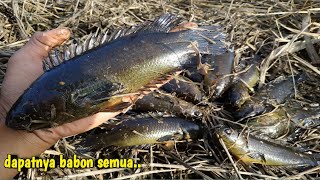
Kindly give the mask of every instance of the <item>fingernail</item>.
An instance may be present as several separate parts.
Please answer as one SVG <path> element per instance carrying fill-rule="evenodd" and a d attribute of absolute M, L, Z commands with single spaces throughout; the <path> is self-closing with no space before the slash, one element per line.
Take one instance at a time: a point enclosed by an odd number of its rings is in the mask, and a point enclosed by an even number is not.
<path fill-rule="evenodd" d="M 61 28 L 58 33 L 59 35 L 68 36 L 70 35 L 70 30 L 67 28 Z"/>

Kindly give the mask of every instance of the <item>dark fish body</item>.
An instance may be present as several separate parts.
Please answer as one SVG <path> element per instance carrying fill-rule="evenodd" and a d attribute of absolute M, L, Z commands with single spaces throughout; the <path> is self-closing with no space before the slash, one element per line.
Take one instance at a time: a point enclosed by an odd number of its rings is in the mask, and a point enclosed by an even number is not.
<path fill-rule="evenodd" d="M 247 71 L 243 73 L 236 77 L 233 83 L 228 92 L 228 98 L 232 106 L 240 107 L 244 102 L 250 98 L 249 89 L 250 88 L 252 88 L 258 83 L 259 79 L 259 71 L 258 69 L 260 61 L 258 61 L 254 58 L 253 57 L 253 62 Z"/>
<path fill-rule="evenodd" d="M 175 78 L 164 85 L 160 88 L 167 92 L 172 93 L 176 96 L 180 98 L 189 102 L 194 102 L 192 103 L 196 104 L 202 101 L 202 99 L 204 96 L 204 94 L 197 85 L 189 80 L 182 78 L 177 79 Z"/>
<path fill-rule="evenodd" d="M 201 109 L 197 106 L 189 102 L 180 99 L 170 94 L 161 93 L 155 92 L 154 92 L 145 96 L 141 99 L 137 100 L 133 108 L 134 111 L 143 112 L 163 112 L 175 115 L 181 117 L 199 117 L 203 114 L 202 113 Z"/>
<path fill-rule="evenodd" d="M 187 71 L 184 72 L 183 75 L 188 78 L 192 81 L 198 83 L 202 83 L 204 78 L 202 74 L 201 74 L 197 68 L 198 67 L 194 67 L 192 68 L 188 68 Z"/>
<path fill-rule="evenodd" d="M 204 77 L 204 82 L 210 98 L 217 98 L 225 92 L 229 86 L 232 80 L 231 75 L 233 69 L 234 63 L 234 53 L 232 52 L 226 52 L 226 53 L 219 55 L 207 55 L 208 61 L 207 63 L 210 65 L 210 69 L 208 72 Z"/>
<path fill-rule="evenodd" d="M 301 152 L 293 148 L 288 147 L 262 140 L 246 134 L 241 134 L 235 130 L 228 128 L 220 128 L 217 133 L 220 138 L 221 138 L 228 149 L 230 153 L 242 161 L 246 163 L 253 163 L 266 165 L 273 166 L 285 166 L 295 168 L 303 168 L 313 166 L 318 166 L 320 162 L 316 159 L 314 155 Z"/>
<path fill-rule="evenodd" d="M 81 142 L 77 149 L 81 152 L 92 150 L 96 150 L 107 147 L 114 146 L 124 147 L 129 146 L 136 146 L 140 145 L 151 144 L 164 143 L 169 141 L 188 140 L 190 139 L 195 140 L 199 139 L 203 137 L 203 130 L 201 126 L 195 122 L 180 118 L 173 117 L 159 118 L 148 118 L 129 119 L 124 121 L 115 126 L 111 131 L 105 133 L 92 135 L 87 137 L 83 142 Z"/>
<path fill-rule="evenodd" d="M 147 91 L 151 88 L 157 88 L 157 84 L 161 84 L 166 80 L 168 75 L 180 70 L 193 63 L 190 61 L 196 54 L 191 42 L 196 42 L 201 53 L 219 53 L 223 48 L 221 42 L 217 42 L 215 52 L 207 50 L 212 46 L 203 36 L 213 39 L 213 35 L 221 34 L 217 32 L 206 30 L 190 30 L 168 33 L 171 21 L 167 26 L 165 20 L 173 17 L 165 15 L 141 31 L 121 37 L 109 42 L 105 43 L 98 47 L 87 51 L 82 54 L 62 63 L 62 64 L 46 72 L 33 83 L 18 100 L 7 115 L 6 125 L 15 129 L 25 129 L 31 131 L 37 129 L 50 127 L 73 121 L 103 111 L 119 111 L 131 105 L 121 100 L 124 96 L 129 97 L 133 94 L 140 96 L 142 91 Z M 220 36 L 217 40 L 223 38 Z"/>

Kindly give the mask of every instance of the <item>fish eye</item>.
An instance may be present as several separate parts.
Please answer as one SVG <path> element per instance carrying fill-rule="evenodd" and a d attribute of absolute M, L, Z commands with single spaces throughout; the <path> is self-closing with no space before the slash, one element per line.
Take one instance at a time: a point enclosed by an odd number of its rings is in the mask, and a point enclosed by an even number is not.
<path fill-rule="evenodd" d="M 224 131 L 227 135 L 231 135 L 233 131 L 231 131 L 233 130 L 229 128 L 225 128 Z"/>
<path fill-rule="evenodd" d="M 196 117 L 199 117 L 203 114 L 201 112 L 197 111 L 195 111 L 194 114 Z"/>

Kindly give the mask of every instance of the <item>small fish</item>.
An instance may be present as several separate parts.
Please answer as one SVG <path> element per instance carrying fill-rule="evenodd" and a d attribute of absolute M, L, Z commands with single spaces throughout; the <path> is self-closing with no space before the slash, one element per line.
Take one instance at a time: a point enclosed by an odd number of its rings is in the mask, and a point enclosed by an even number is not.
<path fill-rule="evenodd" d="M 295 82 L 295 83 L 299 83 L 303 82 L 306 78 L 304 74 L 300 74 L 298 75 L 293 77 L 295 78 L 289 77 L 284 79 L 283 77 L 275 80 L 267 85 L 258 90 L 256 94 L 255 94 L 248 100 L 234 113 L 234 117 L 239 118 L 237 119 L 252 117 L 260 114 L 264 112 L 269 112 L 273 110 L 275 106 L 280 105 L 280 104 L 285 102 L 285 100 L 294 94 L 294 87 L 293 78 Z"/>
<path fill-rule="evenodd" d="M 250 98 L 249 89 L 250 87 L 251 89 L 258 83 L 259 79 L 259 72 L 258 68 L 261 60 L 256 56 L 251 60 L 249 61 L 250 62 L 250 67 L 244 72 L 235 77 L 233 82 L 229 90 L 228 91 L 228 98 L 230 102 L 231 105 L 237 107 L 241 107 L 243 103 L 249 99 Z"/>
<path fill-rule="evenodd" d="M 110 35 L 106 34 L 94 38 L 90 38 L 81 44 L 71 46 L 61 54 L 57 53 L 50 61 L 45 61 L 44 66 L 47 71 L 32 84 L 17 101 L 7 114 L 6 125 L 11 128 L 32 131 L 38 129 L 52 127 L 92 115 L 98 112 L 120 111 L 126 109 L 133 104 L 125 99 L 130 98 L 134 100 L 159 87 L 170 80 L 172 75 L 184 69 L 191 64 L 196 64 L 192 60 L 200 54 L 219 54 L 225 51 L 225 46 L 222 40 L 226 37 L 217 26 L 174 32 L 168 32 L 182 21 L 176 15 L 164 14 L 151 23 L 145 23 L 139 26 L 121 30 Z"/>
<path fill-rule="evenodd" d="M 316 166 L 320 165 L 320 161 L 316 159 L 316 156 L 312 154 L 308 154 L 289 147 L 284 146 L 259 139 L 250 135 L 242 134 L 230 128 L 222 127 L 224 128 L 219 129 L 217 133 L 218 137 L 221 138 L 229 151 L 229 152 L 240 160 L 246 163 L 253 164 L 253 163 L 271 166 L 283 166 L 295 168 L 303 168 Z"/>
<path fill-rule="evenodd" d="M 154 144 L 165 143 L 170 141 L 191 140 L 196 140 L 202 138 L 204 133 L 204 130 L 202 126 L 192 121 L 180 118 L 174 117 L 164 117 L 154 118 L 148 117 L 150 118 L 143 118 L 131 119 L 125 120 L 120 123 L 114 127 L 108 132 L 89 136 L 77 146 L 77 152 L 86 152 L 94 150 L 98 150 L 106 147 L 115 146 L 121 147 L 134 146 L 149 144 Z"/>
<path fill-rule="evenodd" d="M 226 52 L 226 53 L 219 55 L 208 55 L 206 56 L 208 59 L 207 63 L 210 65 L 210 69 L 206 75 L 205 73 L 204 79 L 204 83 L 207 90 L 210 98 L 216 98 L 223 94 L 229 87 L 229 86 L 232 81 L 231 72 L 232 74 L 234 63 L 234 52 Z"/>
<path fill-rule="evenodd" d="M 164 93 L 153 92 L 145 96 L 141 99 L 137 100 L 133 108 L 134 111 L 143 112 L 163 112 L 172 114 L 181 117 L 199 117 L 203 114 L 201 109 L 197 106 L 193 104 L 186 101 L 180 99 L 170 94 Z"/>
<path fill-rule="evenodd" d="M 189 79 L 194 82 L 198 83 L 202 83 L 204 79 L 203 73 L 202 75 L 201 73 L 195 65 L 194 67 L 190 67 L 183 72 L 182 74 Z"/>
<path fill-rule="evenodd" d="M 274 139 L 290 133 L 297 127 L 302 128 L 309 129 L 314 128 L 320 125 L 320 107 L 302 107 L 300 104 L 287 102 L 285 106 L 277 108 L 277 109 L 271 112 L 261 115 L 260 116 L 250 120 L 247 124 L 249 128 L 253 130 L 257 134 L 261 134 L 269 137 Z"/>
<path fill-rule="evenodd" d="M 174 93 L 174 95 L 180 98 L 189 102 L 196 104 L 202 101 L 202 99 L 205 95 L 195 83 L 182 77 L 179 77 L 179 79 L 177 78 L 174 79 L 162 86 L 162 87 L 160 88 L 169 93 Z"/>

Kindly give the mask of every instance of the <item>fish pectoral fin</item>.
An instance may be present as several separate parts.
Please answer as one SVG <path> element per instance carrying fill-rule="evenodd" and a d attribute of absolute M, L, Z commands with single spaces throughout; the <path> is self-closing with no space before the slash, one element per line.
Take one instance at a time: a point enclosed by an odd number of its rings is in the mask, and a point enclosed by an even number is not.
<path fill-rule="evenodd" d="M 156 140 L 159 142 L 172 141 L 173 140 L 172 137 L 174 136 L 170 135 L 165 135 L 167 136 L 164 136 Z"/>
<path fill-rule="evenodd" d="M 165 142 L 162 147 L 163 148 L 166 150 L 170 151 L 171 150 L 175 147 L 175 142 L 173 141 L 167 141 L 169 142 Z"/>
<path fill-rule="evenodd" d="M 266 161 L 265 157 L 263 153 L 255 152 L 251 152 L 247 154 L 247 156 L 255 160 L 260 161 L 263 163 L 266 163 Z"/>
<path fill-rule="evenodd" d="M 92 151 L 96 151 L 101 149 L 105 147 L 109 147 L 109 143 L 108 145 L 105 139 L 108 139 L 109 136 L 105 133 L 101 133 L 97 134 L 91 134 L 87 136 L 78 143 L 75 146 L 76 153 L 77 152 L 81 154 L 85 154 Z"/>
<path fill-rule="evenodd" d="M 200 74 L 205 76 L 208 75 L 208 72 L 210 68 L 210 65 L 206 64 L 199 63 L 197 67 L 197 69 Z"/>
<path fill-rule="evenodd" d="M 125 90 L 125 89 L 121 83 L 117 83 L 102 81 L 94 81 L 96 82 L 90 84 L 86 83 L 82 84 L 82 86 L 77 88 L 75 91 L 71 93 L 71 102 L 77 106 L 82 107 L 94 106 L 102 103 L 119 94 Z"/>
<path fill-rule="evenodd" d="M 41 120 L 31 120 L 31 122 L 24 128 L 28 131 L 31 132 L 37 129 L 43 129 L 41 130 L 46 131 L 51 133 L 53 132 L 48 129 L 44 129 L 47 128 L 55 127 L 58 125 L 54 122 L 47 121 Z"/>
<path fill-rule="evenodd" d="M 94 105 L 99 104 L 105 101 L 110 99 L 110 98 L 119 94 L 125 90 L 122 85 L 123 84 L 117 83 L 110 83 L 112 84 L 107 84 L 104 86 L 97 89 L 90 95 L 89 95 L 85 97 L 89 98 Z"/>
<path fill-rule="evenodd" d="M 178 141 L 182 139 L 183 139 L 184 135 L 184 134 L 180 132 L 177 132 L 171 135 L 167 135 L 162 137 L 157 140 L 158 142 L 173 141 Z"/>
<path fill-rule="evenodd" d="M 106 105 L 102 108 L 99 110 L 102 112 L 116 112 L 125 110 L 126 112 L 126 109 L 132 106 L 133 104 L 129 102 L 124 102 L 114 105 Z"/>

